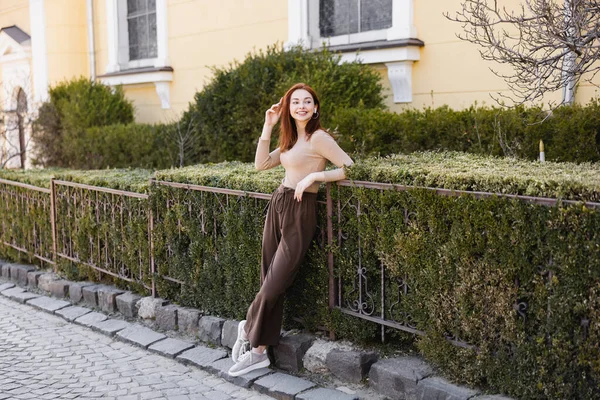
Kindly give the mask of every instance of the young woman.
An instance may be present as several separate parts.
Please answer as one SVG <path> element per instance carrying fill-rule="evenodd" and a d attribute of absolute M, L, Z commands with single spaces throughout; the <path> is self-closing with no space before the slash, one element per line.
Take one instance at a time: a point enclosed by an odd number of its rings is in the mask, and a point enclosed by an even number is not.
<path fill-rule="evenodd" d="M 284 294 L 293 282 L 299 267 L 311 243 L 316 227 L 316 198 L 320 182 L 327 182 L 345 179 L 344 165 L 350 166 L 353 162 L 334 140 L 320 125 L 319 100 L 313 89 L 306 84 L 298 83 L 289 89 L 281 100 L 266 111 L 265 121 L 255 156 L 255 168 L 262 171 L 282 164 L 286 172 L 282 185 L 275 191 L 270 202 L 263 232 L 261 278 L 261 288 L 248 310 L 246 320 L 239 323 L 237 340 L 232 350 L 232 358 L 235 364 L 229 371 L 230 376 L 239 376 L 259 368 L 267 367 L 270 363 L 265 346 L 278 344 L 282 322 Z M 270 140 L 273 127 L 281 119 L 279 147 L 269 153 Z M 327 161 L 331 161 L 339 169 L 324 171 Z M 244 351 L 249 342 L 252 348 L 248 351 Z"/>

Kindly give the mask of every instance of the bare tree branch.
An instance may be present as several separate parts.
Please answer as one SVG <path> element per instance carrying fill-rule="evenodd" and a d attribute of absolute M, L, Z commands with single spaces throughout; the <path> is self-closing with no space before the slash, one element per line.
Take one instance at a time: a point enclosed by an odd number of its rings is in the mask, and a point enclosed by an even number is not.
<path fill-rule="evenodd" d="M 524 0 L 517 11 L 498 6 L 499 0 L 464 0 L 455 15 L 444 14 L 449 20 L 460 23 L 464 32 L 457 35 L 460 39 L 479 45 L 482 59 L 510 66 L 512 73 L 503 73 L 491 68 L 492 72 L 506 82 L 511 95 L 500 94 L 495 98 L 500 104 L 504 98 L 515 104 L 539 101 L 548 93 L 564 90 L 561 104 L 572 102 L 576 85 L 582 80 L 598 86 L 593 80 L 600 69 L 600 20 L 600 0 Z"/>

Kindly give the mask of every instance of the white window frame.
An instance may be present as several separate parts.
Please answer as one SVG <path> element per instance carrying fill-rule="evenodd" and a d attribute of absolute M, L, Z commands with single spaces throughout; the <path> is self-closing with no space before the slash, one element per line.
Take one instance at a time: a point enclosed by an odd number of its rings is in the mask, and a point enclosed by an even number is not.
<path fill-rule="evenodd" d="M 170 109 L 170 83 L 173 79 L 173 72 L 164 68 L 169 66 L 168 51 L 167 6 L 167 0 L 156 0 L 157 38 L 157 57 L 148 59 L 134 60 L 129 60 L 129 50 L 126 0 L 106 0 L 107 16 L 108 58 L 108 64 L 106 68 L 106 75 L 99 77 L 102 82 L 109 85 L 130 85 L 148 83 L 153 83 L 160 101 L 162 109 Z M 126 72 L 130 70 L 136 73 L 118 74 L 120 72 Z M 146 71 L 136 72 L 136 69 L 146 69 Z"/>
<path fill-rule="evenodd" d="M 167 43 L 168 45 L 167 22 L 167 0 L 156 0 L 157 40 L 157 56 L 154 58 L 135 60 L 129 60 L 128 22 L 127 24 L 127 8 L 126 1 L 118 0 L 106 0 L 107 14 L 108 54 L 108 64 L 106 70 L 107 74 L 132 69 L 148 67 L 161 68 L 169 65 Z"/>
<path fill-rule="evenodd" d="M 368 49 L 368 42 L 392 41 L 417 38 L 417 31 L 414 25 L 414 0 L 392 0 L 392 25 L 389 29 L 369 31 L 353 34 L 324 38 L 320 37 L 319 28 L 319 0 L 288 0 L 288 39 L 286 46 L 299 44 L 310 49 L 318 49 L 324 45 L 331 46 L 361 44 L 366 44 L 366 48 L 360 51 L 353 51 L 345 52 L 342 57 L 342 62 L 358 60 L 364 63 L 384 63 L 388 68 L 388 77 L 392 86 L 394 103 L 412 103 L 412 67 L 414 62 L 420 59 L 419 47 L 415 45 L 401 47 L 377 49 Z"/>

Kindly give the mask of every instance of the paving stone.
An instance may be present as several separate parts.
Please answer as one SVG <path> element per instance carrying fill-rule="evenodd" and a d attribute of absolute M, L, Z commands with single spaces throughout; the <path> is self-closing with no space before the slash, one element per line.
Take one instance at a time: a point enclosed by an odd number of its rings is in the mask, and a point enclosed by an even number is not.
<path fill-rule="evenodd" d="M 373 352 L 351 351 L 332 350 L 327 356 L 326 360 L 326 364 L 329 369 L 334 375 L 343 380 L 355 383 L 360 383 L 368 374 L 372 364 L 376 362 L 378 358 L 377 353 Z"/>
<path fill-rule="evenodd" d="M 226 357 L 218 360 L 206 367 L 207 371 L 216 375 L 240 387 L 249 388 L 258 379 L 274 372 L 274 371 L 268 368 L 263 368 L 255 370 L 241 376 L 235 377 L 229 375 L 228 371 L 234 364 L 230 357 Z"/>
<path fill-rule="evenodd" d="M 137 324 L 132 324 L 132 325 L 117 333 L 116 336 L 122 340 L 129 343 L 146 348 L 152 344 L 158 341 L 166 338 L 167 337 L 163 334 L 158 333 L 150 329 Z"/>
<path fill-rule="evenodd" d="M 253 384 L 253 388 L 260 392 L 281 400 L 293 400 L 295 396 L 299 393 L 316 386 L 315 384 L 307 380 L 281 373 L 277 373 L 268 375 L 259 379 Z"/>
<path fill-rule="evenodd" d="M 51 313 L 53 313 L 56 311 L 70 306 L 70 303 L 66 301 L 54 299 L 49 297 L 41 296 L 30 300 L 26 303 L 32 305 L 35 307 Z"/>
<path fill-rule="evenodd" d="M 3 264 L 0 266 L 1 270 L 1 276 L 6 279 L 9 280 L 10 278 L 10 273 L 11 269 L 10 268 L 10 264 Z"/>
<path fill-rule="evenodd" d="M 27 273 L 37 270 L 34 266 L 29 265 L 15 264 L 11 264 L 11 280 L 15 281 L 21 286 L 27 286 L 28 282 L 27 277 Z"/>
<path fill-rule="evenodd" d="M 118 295 L 116 299 L 117 310 L 126 317 L 133 318 L 137 316 L 137 309 L 136 304 L 141 298 L 141 296 L 134 294 L 130 292 L 125 292 L 125 293 Z"/>
<path fill-rule="evenodd" d="M 340 341 L 332 341 L 320 339 L 316 339 L 310 348 L 308 349 L 303 358 L 303 362 L 304 368 L 313 373 L 328 373 L 329 371 L 326 365 L 326 359 L 328 353 L 335 349 L 343 351 L 351 351 L 356 349 L 350 342 Z"/>
<path fill-rule="evenodd" d="M 102 285 L 94 285 L 82 287 L 83 303 L 87 306 L 94 308 L 98 308 L 99 304 L 98 303 L 98 292 L 102 287 Z"/>
<path fill-rule="evenodd" d="M 69 286 L 71 282 L 64 280 L 56 280 L 49 283 L 50 292 L 52 296 L 61 299 L 67 298 L 69 295 Z"/>
<path fill-rule="evenodd" d="M 0 292 L 2 292 L 6 290 L 11 289 L 15 287 L 15 284 L 13 283 L 2 283 L 4 284 L 0 284 Z"/>
<path fill-rule="evenodd" d="M 154 319 L 156 316 L 156 309 L 163 306 L 167 305 L 168 301 L 160 298 L 146 297 L 141 298 L 136 305 L 138 312 L 138 317 L 145 319 Z"/>
<path fill-rule="evenodd" d="M 69 297 L 71 301 L 71 302 L 75 304 L 80 302 L 83 301 L 83 288 L 89 286 L 93 286 L 96 284 L 89 282 L 73 282 L 69 287 Z"/>
<path fill-rule="evenodd" d="M 64 318 L 69 321 L 73 321 L 78 318 L 91 312 L 93 310 L 87 309 L 89 308 L 74 306 L 70 306 L 72 307 L 67 307 L 56 311 L 56 313 Z"/>
<path fill-rule="evenodd" d="M 303 369 L 303 358 L 306 352 L 311 346 L 316 337 L 308 334 L 286 333 L 280 340 L 278 345 L 273 347 L 273 352 L 275 359 L 275 363 L 278 368 L 289 371 L 297 372 Z"/>
<path fill-rule="evenodd" d="M 52 272 L 47 272 L 47 273 L 40 275 L 38 279 L 38 288 L 43 291 L 50 292 L 50 283 L 56 280 L 60 280 L 58 276 Z"/>
<path fill-rule="evenodd" d="M 440 377 L 429 377 L 418 382 L 417 387 L 417 398 L 425 400 L 433 399 L 436 400 L 467 400 L 479 394 L 478 391 L 455 385 Z"/>
<path fill-rule="evenodd" d="M 98 291 L 98 305 L 101 310 L 107 312 L 112 313 L 117 311 L 116 297 L 124 293 L 124 291 L 108 286 L 102 286 Z"/>
<path fill-rule="evenodd" d="M 199 329 L 198 336 L 200 340 L 206 342 L 220 346 L 221 344 L 221 334 L 223 325 L 225 321 L 224 319 L 212 316 L 203 316 L 199 322 Z"/>
<path fill-rule="evenodd" d="M 11 299 L 23 304 L 28 300 L 35 298 L 40 297 L 39 295 L 28 292 L 23 289 L 18 287 L 14 287 L 14 288 L 3 291 L 1 294 Z"/>
<path fill-rule="evenodd" d="M 131 324 L 127 322 L 122 320 L 112 319 L 107 319 L 107 320 L 96 322 L 89 325 L 94 330 L 98 331 L 107 335 L 112 336 L 116 333 L 131 326 Z"/>
<path fill-rule="evenodd" d="M 80 317 L 75 319 L 74 322 L 85 326 L 90 327 L 91 324 L 94 324 L 103 321 L 107 319 L 106 315 L 96 312 L 90 312 Z"/>
<path fill-rule="evenodd" d="M 178 307 L 174 305 L 167 305 L 156 309 L 156 313 L 155 322 L 159 329 L 167 331 L 170 330 L 177 330 L 177 321 Z"/>
<path fill-rule="evenodd" d="M 372 365 L 369 374 L 369 383 L 376 391 L 385 395 L 391 398 L 413 398 L 416 394 L 418 382 L 434 373 L 430 366 L 421 359 L 414 357 L 400 357 L 389 359 L 381 360 Z"/>
<path fill-rule="evenodd" d="M 173 358 L 187 350 L 194 348 L 194 344 L 171 338 L 168 338 L 155 343 L 149 347 L 149 350 L 168 357 Z"/>
<path fill-rule="evenodd" d="M 515 400 L 512 398 L 501 395 L 483 395 L 481 396 L 477 396 L 472 398 L 471 400 Z"/>
<path fill-rule="evenodd" d="M 355 395 L 351 395 L 334 389 L 318 388 L 316 389 L 312 389 L 302 393 L 298 394 L 296 397 L 297 400 L 359 400 L 359 397 Z"/>
<path fill-rule="evenodd" d="M 218 360 L 227 357 L 227 352 L 223 350 L 217 349 L 213 349 L 206 347 L 202 346 L 198 346 L 194 348 L 186 351 L 175 358 L 186 364 L 192 364 L 204 369 L 205 369 L 213 363 Z"/>
<path fill-rule="evenodd" d="M 192 335 L 197 335 L 199 327 L 199 322 L 201 315 L 200 311 L 196 310 L 196 309 L 180 307 L 177 314 L 178 329 L 183 332 Z"/>
<path fill-rule="evenodd" d="M 28 286 L 32 288 L 38 288 L 38 285 L 39 277 L 47 273 L 44 271 L 31 271 L 27 273 Z"/>
<path fill-rule="evenodd" d="M 230 349 L 232 349 L 237 339 L 238 327 L 240 321 L 230 320 L 226 320 L 223 325 L 221 339 L 221 345 Z"/>

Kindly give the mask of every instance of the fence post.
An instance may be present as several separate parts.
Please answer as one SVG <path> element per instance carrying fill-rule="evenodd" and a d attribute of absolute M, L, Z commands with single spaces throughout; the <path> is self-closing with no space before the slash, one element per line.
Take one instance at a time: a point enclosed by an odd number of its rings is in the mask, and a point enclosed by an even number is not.
<path fill-rule="evenodd" d="M 149 250 L 150 262 L 151 284 L 151 293 L 153 298 L 157 297 L 156 296 L 155 275 L 154 247 L 153 242 L 154 221 L 152 208 L 151 201 L 151 195 L 149 195 L 148 200 L 148 220 Z M 150 179 L 150 189 L 154 183 L 154 179 Z"/>
<path fill-rule="evenodd" d="M 336 296 L 334 269 L 334 261 L 332 249 L 333 243 L 333 223 L 332 219 L 333 215 L 333 203 L 331 195 L 331 184 L 329 181 L 326 186 L 327 219 L 327 234 L 328 256 L 328 268 L 329 304 L 329 309 L 331 310 L 337 305 L 335 300 Z M 335 332 L 330 331 L 330 337 L 333 341 L 335 338 Z"/>
<path fill-rule="evenodd" d="M 50 215 L 51 220 L 52 238 L 52 255 L 54 263 L 54 270 L 55 274 L 58 270 L 57 258 L 57 241 L 56 218 L 56 190 L 55 179 L 51 178 L 50 192 L 51 212 L 51 217 Z"/>

